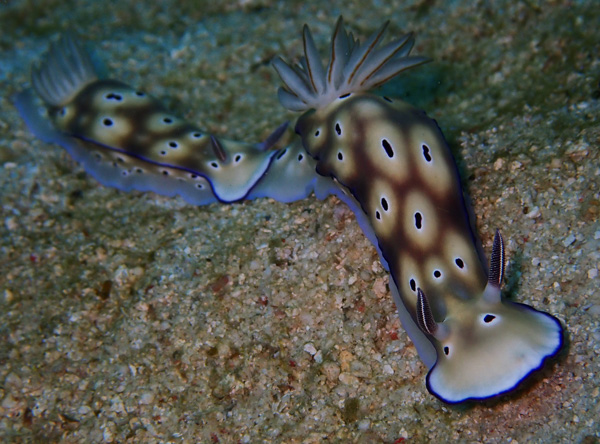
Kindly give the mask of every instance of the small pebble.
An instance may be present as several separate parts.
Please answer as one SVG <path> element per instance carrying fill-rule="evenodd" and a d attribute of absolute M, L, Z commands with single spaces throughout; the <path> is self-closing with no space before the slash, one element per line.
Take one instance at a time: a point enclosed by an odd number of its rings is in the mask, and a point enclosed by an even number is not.
<path fill-rule="evenodd" d="M 8 289 L 5 289 L 4 294 L 5 303 L 6 302 L 12 302 L 14 299 L 14 295 L 12 291 Z"/>
<path fill-rule="evenodd" d="M 153 403 L 154 399 L 154 394 L 148 392 L 143 394 L 140 399 L 140 404 L 148 405 Z"/>
<path fill-rule="evenodd" d="M 362 431 L 368 430 L 370 426 L 370 421 L 367 419 L 362 419 L 358 424 L 358 429 Z"/>
<path fill-rule="evenodd" d="M 2 401 L 0 405 L 3 409 L 13 409 L 17 407 L 18 405 L 18 401 L 10 394 L 8 394 Z"/>
<path fill-rule="evenodd" d="M 84 416 L 85 416 L 92 412 L 92 410 L 89 406 L 85 405 L 79 407 L 78 412 L 79 415 Z"/>
<path fill-rule="evenodd" d="M 576 239 L 575 235 L 571 234 L 564 239 L 563 238 L 562 245 L 565 247 L 567 247 L 574 243 Z"/>
<path fill-rule="evenodd" d="M 320 350 L 314 355 L 314 359 L 316 363 L 322 363 L 323 359 L 322 353 Z"/>
<path fill-rule="evenodd" d="M 17 227 L 18 229 L 18 224 L 16 218 L 12 217 L 7 217 L 5 220 L 5 227 L 10 231 L 15 230 Z"/>
<path fill-rule="evenodd" d="M 326 363 L 322 366 L 322 370 L 324 374 L 329 382 L 334 382 L 338 380 L 340 373 L 340 368 L 336 364 L 329 362 L 331 363 Z"/>
<path fill-rule="evenodd" d="M 304 347 L 304 351 L 308 353 L 312 356 L 313 356 L 318 352 L 312 343 L 307 343 Z"/>
<path fill-rule="evenodd" d="M 103 435 L 103 441 L 109 443 L 114 441 L 114 439 L 116 431 L 116 426 L 114 422 L 109 422 L 104 426 Z"/>
<path fill-rule="evenodd" d="M 348 373 L 341 373 L 339 376 L 339 380 L 344 384 L 351 386 L 358 386 L 359 382 L 358 378 Z"/>
<path fill-rule="evenodd" d="M 540 214 L 540 209 L 538 206 L 534 206 L 536 207 L 531 208 L 529 212 L 526 215 L 526 217 L 533 219 L 537 218 Z"/>
<path fill-rule="evenodd" d="M 505 162 L 503 158 L 499 158 L 494 162 L 493 167 L 495 171 L 501 170 L 503 167 Z"/>

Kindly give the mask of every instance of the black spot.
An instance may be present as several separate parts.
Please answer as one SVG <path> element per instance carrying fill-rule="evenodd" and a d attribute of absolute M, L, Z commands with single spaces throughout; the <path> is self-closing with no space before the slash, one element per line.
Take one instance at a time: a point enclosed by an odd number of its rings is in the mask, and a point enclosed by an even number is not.
<path fill-rule="evenodd" d="M 163 151 L 160 152 L 160 154 L 164 156 L 165 154 L 166 156 L 167 152 L 163 150 Z"/>
<path fill-rule="evenodd" d="M 66 107 L 63 107 L 60 111 L 60 115 L 63 116 L 67 115 L 66 114 Z"/>
<path fill-rule="evenodd" d="M 103 125 L 107 127 L 109 127 L 113 125 L 113 120 L 109 118 L 105 118 L 103 121 Z"/>
<path fill-rule="evenodd" d="M 381 198 L 381 205 L 384 210 L 385 211 L 387 212 L 389 208 L 389 206 L 387 200 L 385 198 Z"/>
<path fill-rule="evenodd" d="M 422 145 L 423 155 L 424 157 L 427 162 L 431 162 L 432 158 L 430 154 L 430 148 L 425 144 Z"/>
<path fill-rule="evenodd" d="M 298 156 L 298 161 L 302 161 L 304 157 L 302 156 L 304 155 L 300 154 Z"/>
<path fill-rule="evenodd" d="M 101 161 L 102 160 L 102 156 L 98 153 L 97 152 L 94 156 L 97 161 Z"/>
<path fill-rule="evenodd" d="M 416 291 L 416 283 L 414 279 L 410 279 L 409 284 L 412 291 Z"/>
<path fill-rule="evenodd" d="M 237 154 L 234 159 L 234 162 L 239 163 L 242 158 L 243 157 L 239 154 Z"/>
<path fill-rule="evenodd" d="M 435 278 L 440 278 L 441 276 L 441 271 L 439 270 L 434 270 L 433 274 Z"/>
<path fill-rule="evenodd" d="M 394 152 L 392 147 L 388 141 L 387 139 L 382 139 L 382 142 L 381 142 L 384 149 L 389 158 L 391 158 L 394 156 Z"/>
<path fill-rule="evenodd" d="M 415 224 L 416 228 L 420 230 L 422 227 L 423 218 L 421 213 L 420 212 L 416 212 L 414 215 L 415 219 Z"/>
<path fill-rule="evenodd" d="M 128 171 L 127 170 L 123 170 L 121 174 L 122 176 L 126 176 L 128 175 Z"/>
<path fill-rule="evenodd" d="M 282 158 L 286 153 L 287 152 L 287 148 L 283 150 L 276 156 L 276 160 L 278 160 Z"/>
<path fill-rule="evenodd" d="M 169 124 L 173 123 L 173 119 L 169 117 L 165 117 L 162 119 L 164 123 Z"/>
<path fill-rule="evenodd" d="M 144 171 L 140 168 L 137 168 L 136 171 L 138 174 L 142 174 L 143 172 Z"/>
<path fill-rule="evenodd" d="M 455 261 L 456 265 L 461 269 L 463 269 L 465 265 L 463 260 L 460 258 L 456 258 Z"/>
<path fill-rule="evenodd" d="M 351 94 L 352 93 L 349 93 L 339 96 L 339 99 L 344 99 L 350 96 Z"/>
<path fill-rule="evenodd" d="M 391 103 L 393 102 L 391 99 L 385 96 L 383 96 L 383 99 L 388 102 Z"/>
<path fill-rule="evenodd" d="M 125 162 L 124 158 L 120 157 L 117 157 L 117 161 L 121 163 L 124 163 Z"/>
<path fill-rule="evenodd" d="M 337 155 L 338 160 L 342 161 L 343 160 L 343 156 L 342 152 L 338 152 Z"/>
<path fill-rule="evenodd" d="M 210 163 L 211 166 L 216 169 L 218 168 L 218 163 L 213 161 L 213 162 Z"/>
<path fill-rule="evenodd" d="M 145 93 L 140 91 L 136 91 L 135 94 L 139 97 L 144 97 L 145 95 Z"/>
<path fill-rule="evenodd" d="M 493 321 L 496 317 L 496 316 L 490 314 L 486 314 L 483 320 L 484 320 L 485 323 L 489 323 Z"/>
<path fill-rule="evenodd" d="M 448 356 L 450 351 L 449 347 L 447 346 L 446 345 L 443 349 L 444 352 L 446 356 Z"/>
<path fill-rule="evenodd" d="M 335 130 L 339 137 L 340 136 L 342 132 L 341 130 L 341 126 L 340 128 L 339 122 L 336 122 L 335 126 Z"/>
<path fill-rule="evenodd" d="M 178 146 L 177 142 L 173 141 L 170 141 L 169 144 L 170 147 L 173 148 L 177 148 Z"/>
<path fill-rule="evenodd" d="M 196 184 L 196 186 L 198 189 L 202 189 L 204 188 L 202 184 Z"/>
<path fill-rule="evenodd" d="M 192 179 L 196 179 L 198 176 L 197 175 L 192 173 L 191 175 L 190 173 L 190 178 Z"/>
<path fill-rule="evenodd" d="M 109 93 L 105 95 L 105 98 L 108 100 L 122 101 L 122 96 L 119 94 L 113 93 Z"/>
<path fill-rule="evenodd" d="M 170 173 L 166 170 L 163 170 L 162 173 L 164 176 L 168 176 L 169 174 Z"/>
<path fill-rule="evenodd" d="M 200 138 L 202 137 L 202 133 L 198 132 L 194 132 L 193 134 L 192 132 L 192 137 L 195 138 Z"/>
<path fill-rule="evenodd" d="M 314 136 L 317 137 L 320 135 L 320 130 L 316 130 Z"/>
<path fill-rule="evenodd" d="M 375 216 L 377 220 L 381 220 L 381 215 L 379 211 L 376 211 L 375 214 Z"/>

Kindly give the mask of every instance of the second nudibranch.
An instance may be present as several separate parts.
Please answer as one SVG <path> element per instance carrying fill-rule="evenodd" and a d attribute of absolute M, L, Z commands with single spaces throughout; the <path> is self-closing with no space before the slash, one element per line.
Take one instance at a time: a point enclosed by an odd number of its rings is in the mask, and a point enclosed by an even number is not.
<path fill-rule="evenodd" d="M 68 34 L 50 47 L 38 67 L 32 70 L 32 90 L 27 89 L 17 95 L 15 102 L 20 113 L 33 133 L 43 140 L 61 145 L 92 175 L 102 184 L 125 190 L 152 191 L 166 196 L 180 195 L 189 203 L 202 205 L 217 201 L 227 203 L 260 197 L 271 197 L 280 201 L 289 202 L 305 197 L 313 191 L 318 192 L 324 181 L 315 174 L 313 161 L 305 152 L 300 142 L 279 150 L 270 149 L 285 130 L 286 125 L 280 126 L 265 142 L 258 144 L 244 143 L 218 138 L 169 112 L 160 102 L 145 92 L 113 79 L 102 78 L 88 53 Z M 37 95 L 48 112 L 42 112 L 35 95 Z"/>
<path fill-rule="evenodd" d="M 504 247 L 501 236 L 496 232 L 489 274 L 479 256 L 453 157 L 437 124 L 421 111 L 406 103 L 365 93 L 404 70 L 425 62 L 426 58 L 409 56 L 414 41 L 410 34 L 380 47 L 385 25 L 362 44 L 346 32 L 340 18 L 333 34 L 329 65 L 324 69 L 308 27 L 304 27 L 304 56 L 300 66 L 292 67 L 278 58 L 273 64 L 285 85 L 279 92 L 280 102 L 290 110 L 305 111 L 295 126 L 308 153 L 315 159 L 317 173 L 334 181 L 338 188 L 337 195 L 351 206 L 367 236 L 375 245 L 390 275 L 390 284 L 402 322 L 428 368 L 427 387 L 435 396 L 448 403 L 493 397 L 513 389 L 560 350 L 562 343 L 562 326 L 555 317 L 526 305 L 508 301 L 501 296 L 500 287 L 504 270 Z"/>

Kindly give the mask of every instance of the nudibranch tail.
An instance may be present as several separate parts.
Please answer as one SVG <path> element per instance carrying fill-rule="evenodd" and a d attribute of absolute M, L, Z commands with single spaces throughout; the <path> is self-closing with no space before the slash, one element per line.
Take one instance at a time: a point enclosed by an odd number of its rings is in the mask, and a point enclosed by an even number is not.
<path fill-rule="evenodd" d="M 332 37 L 331 55 L 328 69 L 324 69 L 309 28 L 305 24 L 303 34 L 303 43 L 305 55 L 298 67 L 290 66 L 280 58 L 274 59 L 273 64 L 285 86 L 278 91 L 280 101 L 284 107 L 294 111 L 304 111 L 312 108 L 317 109 L 327 105 L 340 96 L 371 89 L 387 81 L 401 72 L 429 61 L 427 57 L 409 55 L 414 43 L 413 34 L 407 34 L 379 48 L 388 23 L 385 24 L 362 44 L 345 30 L 342 17 L 340 17 Z"/>
<path fill-rule="evenodd" d="M 278 150 L 271 149 L 287 129 L 287 123 L 280 126 L 262 143 L 254 144 L 236 142 L 208 134 L 200 128 L 173 115 L 157 100 L 146 93 L 115 80 L 100 78 L 90 57 L 79 43 L 67 35 L 52 44 L 37 67 L 32 70 L 31 82 L 34 92 L 27 89 L 16 96 L 15 104 L 29 127 L 41 140 L 60 144 L 94 177 L 103 184 L 125 190 L 151 191 L 168 196 L 180 195 L 189 203 L 202 205 L 218 201 L 228 203 L 259 197 L 268 197 L 287 202 L 305 197 L 318 187 L 328 190 L 327 181 L 317 176 L 313 159 L 307 155 L 300 144 Z M 46 113 L 40 107 L 36 95 L 44 102 Z"/>
<path fill-rule="evenodd" d="M 306 110 L 295 125 L 306 151 L 316 160 L 316 171 L 338 187 L 337 195 L 350 205 L 367 236 L 375 245 L 390 276 L 390 286 L 402 322 L 428 368 L 427 387 L 438 398 L 449 403 L 493 397 L 513 389 L 560 350 L 562 343 L 562 326 L 555 317 L 527 306 L 503 300 L 500 287 L 504 272 L 504 246 L 500 233 L 496 234 L 489 274 L 483 264 L 475 242 L 456 166 L 449 148 L 437 124 L 422 112 L 403 102 L 375 96 L 364 92 L 369 88 L 381 84 L 402 70 L 425 62 L 426 58 L 408 56 L 414 42 L 410 34 L 380 47 L 386 26 L 382 27 L 362 44 L 346 31 L 340 18 L 332 38 L 331 57 L 327 70 L 322 68 L 310 31 L 305 26 L 303 36 L 305 54 L 300 67 L 293 67 L 278 59 L 273 64 L 285 84 L 279 93 L 282 104 L 291 110 Z"/>

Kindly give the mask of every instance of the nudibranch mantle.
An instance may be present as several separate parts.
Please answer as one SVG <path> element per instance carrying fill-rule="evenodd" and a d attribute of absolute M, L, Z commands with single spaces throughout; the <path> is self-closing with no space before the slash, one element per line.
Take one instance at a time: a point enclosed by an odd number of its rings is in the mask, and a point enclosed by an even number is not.
<path fill-rule="evenodd" d="M 297 120 L 296 129 L 308 153 L 315 159 L 317 173 L 334 181 L 340 191 L 337 195 L 350 202 L 368 236 L 375 244 L 390 275 L 390 285 L 403 323 L 428 368 L 427 386 L 431 393 L 447 403 L 486 399 L 512 390 L 562 347 L 562 326 L 555 317 L 527 306 L 506 300 L 500 294 L 504 265 L 504 246 L 500 234 L 496 233 L 489 274 L 476 246 L 453 157 L 437 124 L 420 111 L 406 103 L 365 93 L 405 69 L 426 62 L 425 58 L 408 56 L 414 42 L 410 34 L 379 48 L 385 25 L 362 45 L 346 32 L 341 17 L 332 36 L 331 57 L 327 70 L 322 66 L 309 29 L 304 27 L 304 56 L 300 66 L 292 68 L 279 58 L 273 63 L 285 86 L 279 90 L 280 102 L 290 110 L 307 111 Z"/>

